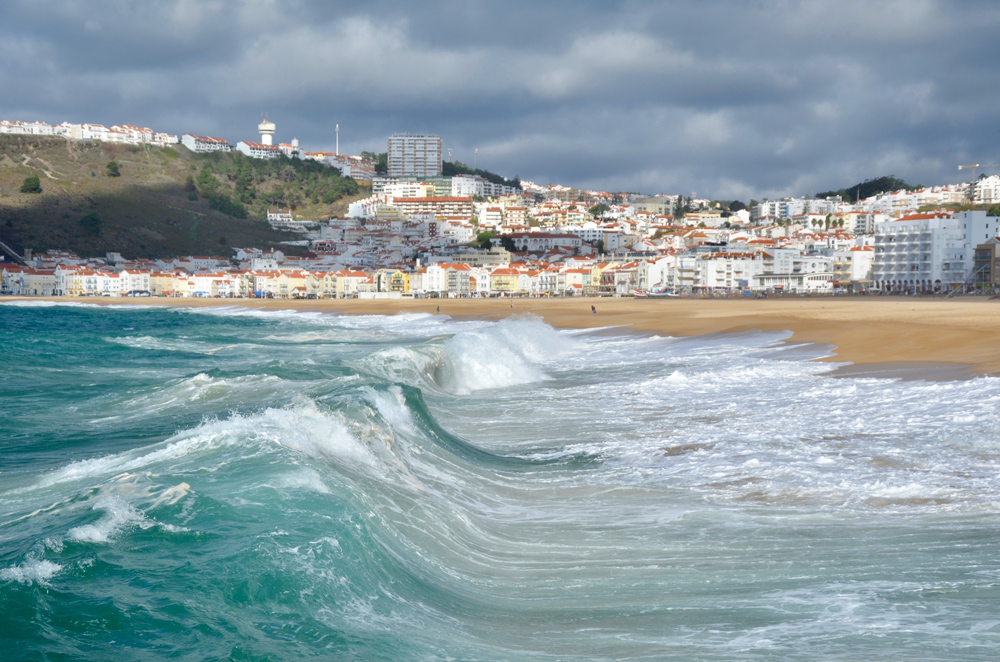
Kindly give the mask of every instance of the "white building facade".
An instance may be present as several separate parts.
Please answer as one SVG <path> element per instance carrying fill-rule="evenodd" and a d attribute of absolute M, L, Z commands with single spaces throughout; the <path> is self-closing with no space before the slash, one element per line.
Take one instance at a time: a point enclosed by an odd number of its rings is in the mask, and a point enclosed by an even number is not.
<path fill-rule="evenodd" d="M 244 141 L 239 141 L 236 146 L 238 151 L 252 158 L 267 159 L 272 159 L 276 158 L 282 154 L 281 150 L 277 146 L 254 142 Z"/>
<path fill-rule="evenodd" d="M 973 259 L 975 246 L 997 236 L 1000 228 L 997 217 L 989 216 L 983 211 L 941 212 L 915 214 L 877 224 L 875 234 L 875 253 L 872 277 L 874 286 L 886 291 L 917 292 L 934 292 L 949 288 L 958 288 L 972 276 Z"/>
<path fill-rule="evenodd" d="M 199 136 L 191 134 L 186 134 L 181 137 L 181 144 L 194 152 L 200 153 L 221 151 L 224 152 L 229 152 L 232 148 L 228 142 L 221 138 L 205 136 Z"/>
<path fill-rule="evenodd" d="M 996 175 L 981 178 L 974 184 L 974 201 L 980 204 L 991 204 L 1000 203 L 1000 176 Z"/>

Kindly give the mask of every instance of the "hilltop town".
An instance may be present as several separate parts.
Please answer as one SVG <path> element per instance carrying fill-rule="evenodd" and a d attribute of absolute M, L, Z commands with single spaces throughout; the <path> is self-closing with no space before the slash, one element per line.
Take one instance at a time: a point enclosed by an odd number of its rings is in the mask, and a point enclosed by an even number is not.
<path fill-rule="evenodd" d="M 276 125 L 266 118 L 258 127 L 260 140 L 231 143 L 221 138 L 189 134 L 178 137 L 141 127 L 34 123 L 0 121 L 0 133 L 191 151 L 195 154 L 236 151 L 249 159 L 320 163 L 363 187 L 342 216 L 311 218 L 293 205 L 268 207 L 264 222 L 284 239 L 275 246 L 227 246 L 224 253 L 160 258 L 109 251 L 102 258 L 85 258 L 65 249 L 50 249 L 40 254 L 3 244 L 2 293 L 15 295 L 318 298 L 478 297 L 499 296 L 646 296 L 714 292 L 741 293 L 947 293 L 992 289 L 998 282 L 1000 176 L 983 176 L 970 183 L 883 191 L 853 202 L 842 195 L 743 202 L 583 190 L 507 179 L 443 160 L 440 136 L 396 134 L 389 138 L 385 154 L 340 155 L 301 149 L 298 140 L 272 145 Z M 251 175 L 241 190 L 238 176 L 227 208 L 216 193 L 217 210 L 238 218 L 239 204 L 262 204 Z M 212 196 L 202 188 L 208 178 L 192 179 L 192 198 Z M 30 196 L 37 179 L 26 179 L 20 194 Z"/>

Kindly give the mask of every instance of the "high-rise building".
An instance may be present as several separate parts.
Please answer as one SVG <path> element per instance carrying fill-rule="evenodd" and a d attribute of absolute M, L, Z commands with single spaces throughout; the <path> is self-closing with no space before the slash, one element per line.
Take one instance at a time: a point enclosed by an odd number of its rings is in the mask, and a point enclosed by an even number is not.
<path fill-rule="evenodd" d="M 388 139 L 387 162 L 388 176 L 413 176 L 424 177 L 442 175 L 442 144 L 441 137 L 430 135 L 394 134 Z"/>

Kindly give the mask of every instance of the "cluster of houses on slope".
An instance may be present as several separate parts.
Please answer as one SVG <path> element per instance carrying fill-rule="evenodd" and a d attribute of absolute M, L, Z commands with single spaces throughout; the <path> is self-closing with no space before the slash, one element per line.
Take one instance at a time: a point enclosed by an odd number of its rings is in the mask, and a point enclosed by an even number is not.
<path fill-rule="evenodd" d="M 266 119 L 260 124 L 261 142 L 240 142 L 236 148 L 260 159 L 284 153 L 318 159 L 372 180 L 373 196 L 351 204 L 348 217 L 304 223 L 289 211 L 268 212 L 272 225 L 304 232 L 308 258 L 277 260 L 243 255 L 210 265 L 93 264 L 87 276 L 70 276 L 70 264 L 5 267 L 4 292 L 66 294 L 147 292 L 196 296 L 346 296 L 385 292 L 478 296 L 502 294 L 625 294 L 656 289 L 677 290 L 820 291 L 878 289 L 890 291 L 938 291 L 996 284 L 991 260 L 998 230 L 996 218 L 981 211 L 916 211 L 927 206 L 1000 200 L 1000 176 L 983 177 L 973 183 L 882 193 L 852 205 L 839 199 L 782 199 L 731 212 L 704 200 L 683 200 L 678 196 L 637 196 L 523 182 L 517 189 L 472 175 L 440 176 L 440 138 L 433 136 L 402 137 L 434 142 L 438 151 L 429 174 L 376 177 L 370 160 L 334 153 L 300 152 L 298 143 L 271 145 L 274 123 Z M 73 139 L 166 145 L 178 142 L 177 137 L 130 125 L 26 123 L 0 120 L 0 133 L 62 136 Z M 224 139 L 186 134 L 178 141 L 196 152 L 232 150 Z M 468 250 L 466 244 L 488 240 L 509 259 L 498 262 L 497 253 Z M 143 287 L 138 273 L 174 274 Z M 273 286 L 268 283 L 288 280 L 287 273 L 301 273 L 302 284 Z M 346 273 L 342 286 L 324 274 Z M 213 286 L 200 273 L 216 274 Z M 379 274 L 399 274 L 388 280 Z"/>
<path fill-rule="evenodd" d="M 178 136 L 155 131 L 149 128 L 130 125 L 116 125 L 109 127 L 100 124 L 63 122 L 62 124 L 52 125 L 42 122 L 27 122 L 12 120 L 0 120 L 0 134 L 25 135 L 60 137 L 75 140 L 97 140 L 111 143 L 140 145 L 145 144 L 164 146 L 178 143 Z"/>
<path fill-rule="evenodd" d="M 240 141 L 234 146 L 224 139 L 219 137 L 190 134 L 180 136 L 154 131 L 150 128 L 131 125 L 116 125 L 108 127 L 101 124 L 65 122 L 55 125 L 39 121 L 0 120 L 0 134 L 60 137 L 72 140 L 92 140 L 117 144 L 169 146 L 180 144 L 197 153 L 238 151 L 252 158 L 271 159 L 283 155 L 312 159 L 340 169 L 344 175 L 363 183 L 371 183 L 376 174 L 374 162 L 361 156 L 343 155 L 331 152 L 308 152 L 300 150 L 299 142 L 296 138 L 289 143 L 271 144 L 270 139 L 273 130 L 268 130 L 259 141 Z M 266 120 L 259 125 L 273 128 L 273 124 Z"/>
<path fill-rule="evenodd" d="M 280 251 L 237 249 L 231 258 L 190 257 L 167 261 L 125 260 L 115 253 L 102 260 L 83 260 L 68 252 L 51 252 L 31 257 L 27 265 L 0 263 L 2 292 L 17 295 L 93 296 L 256 297 L 301 298 L 404 296 L 445 296 L 449 297 L 619 295 L 664 291 L 697 293 L 714 291 L 831 293 L 836 291 L 937 292 L 1000 286 L 1000 219 L 981 211 L 943 212 L 911 214 L 878 223 L 873 235 L 857 235 L 841 228 L 811 228 L 795 224 L 733 228 L 712 228 L 651 224 L 638 236 L 630 225 L 602 229 L 628 237 L 621 250 L 597 254 L 592 244 L 572 232 L 497 233 L 489 250 L 474 250 L 446 234 L 430 234 L 441 229 L 440 221 L 390 221 L 365 223 L 357 219 L 334 219 L 322 227 L 328 238 L 314 239 L 304 256 L 286 256 Z"/>

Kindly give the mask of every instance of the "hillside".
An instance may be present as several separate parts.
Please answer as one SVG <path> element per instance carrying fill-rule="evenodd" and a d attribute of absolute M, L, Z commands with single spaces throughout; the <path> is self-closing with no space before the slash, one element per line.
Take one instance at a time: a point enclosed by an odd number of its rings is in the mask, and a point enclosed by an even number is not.
<path fill-rule="evenodd" d="M 882 192 L 889 192 L 899 190 L 915 190 L 924 188 L 920 185 L 912 185 L 892 175 L 864 180 L 849 187 L 817 193 L 815 197 L 821 199 L 839 195 L 845 202 L 854 203 Z"/>
<path fill-rule="evenodd" d="M 114 250 L 128 257 L 170 257 L 189 254 L 229 255 L 229 246 L 271 247 L 282 241 L 300 239 L 300 235 L 272 230 L 264 219 L 268 208 L 291 207 L 297 219 L 322 220 L 345 212 L 349 202 L 369 194 L 353 180 L 317 163 L 295 159 L 259 161 L 238 153 L 194 154 L 181 145 L 166 149 L 32 136 L 0 135 L 0 239 L 16 248 L 40 251 L 55 248 L 71 249 L 83 256 L 99 256 Z M 38 177 L 41 193 L 21 193 L 22 186 L 29 177 Z"/>
<path fill-rule="evenodd" d="M 517 177 L 510 179 L 487 170 L 471 167 L 459 161 L 444 161 L 442 164 L 442 173 L 444 176 L 467 175 L 478 175 L 491 182 L 497 184 L 517 188 L 521 188 L 521 180 Z"/>

